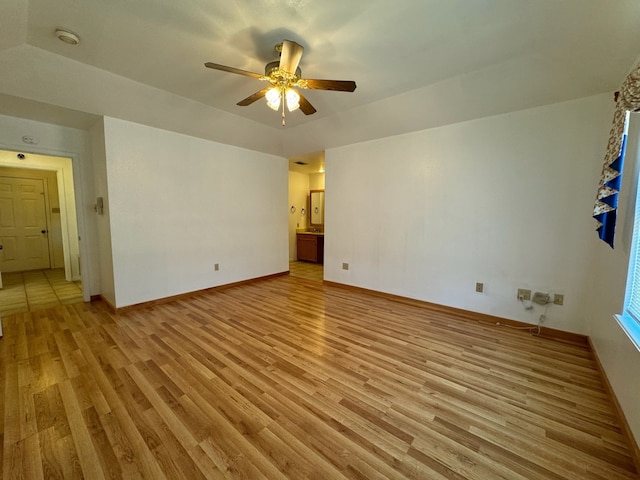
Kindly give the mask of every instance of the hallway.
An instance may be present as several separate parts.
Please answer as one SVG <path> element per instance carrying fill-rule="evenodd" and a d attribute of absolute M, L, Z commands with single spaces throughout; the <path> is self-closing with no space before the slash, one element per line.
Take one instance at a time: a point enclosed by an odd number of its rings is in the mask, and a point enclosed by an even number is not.
<path fill-rule="evenodd" d="M 22 272 L 2 273 L 2 279 L 3 287 L 0 291 L 0 314 L 4 316 L 12 314 L 38 310 L 58 305 L 79 302 L 83 301 L 81 282 L 67 282 L 65 278 L 64 269 L 53 269 L 49 270 L 38 270 Z"/>

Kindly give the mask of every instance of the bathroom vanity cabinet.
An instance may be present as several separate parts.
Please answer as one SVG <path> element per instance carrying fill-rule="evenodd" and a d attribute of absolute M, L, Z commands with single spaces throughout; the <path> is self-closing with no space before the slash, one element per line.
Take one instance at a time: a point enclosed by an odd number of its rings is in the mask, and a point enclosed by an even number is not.
<path fill-rule="evenodd" d="M 304 232 L 300 233 L 297 233 L 297 256 L 298 260 L 323 264 L 324 254 L 324 235 L 319 233 L 309 232 Z"/>

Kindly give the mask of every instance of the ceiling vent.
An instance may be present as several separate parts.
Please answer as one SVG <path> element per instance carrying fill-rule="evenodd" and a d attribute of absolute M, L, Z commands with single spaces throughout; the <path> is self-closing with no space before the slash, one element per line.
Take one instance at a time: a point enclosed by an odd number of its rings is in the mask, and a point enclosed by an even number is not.
<path fill-rule="evenodd" d="M 79 37 L 73 33 L 62 29 L 58 29 L 55 33 L 56 37 L 61 41 L 67 44 L 72 45 L 79 45 Z"/>

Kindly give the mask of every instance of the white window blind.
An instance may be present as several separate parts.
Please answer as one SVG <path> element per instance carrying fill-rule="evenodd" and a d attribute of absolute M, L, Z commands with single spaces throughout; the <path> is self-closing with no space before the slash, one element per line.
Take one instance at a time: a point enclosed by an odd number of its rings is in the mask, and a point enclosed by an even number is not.
<path fill-rule="evenodd" d="M 625 313 L 633 318 L 636 322 L 640 323 L 640 204 L 640 194 L 636 200 L 633 238 L 629 268 L 625 307 Z"/>

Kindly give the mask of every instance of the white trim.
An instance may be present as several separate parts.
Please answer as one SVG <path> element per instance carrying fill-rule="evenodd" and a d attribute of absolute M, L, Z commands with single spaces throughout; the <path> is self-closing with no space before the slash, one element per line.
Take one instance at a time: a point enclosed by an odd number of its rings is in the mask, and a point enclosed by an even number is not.
<path fill-rule="evenodd" d="M 626 315 L 614 314 L 615 319 L 627 336 L 634 345 L 639 352 L 640 350 L 640 324 L 631 317 Z"/>

